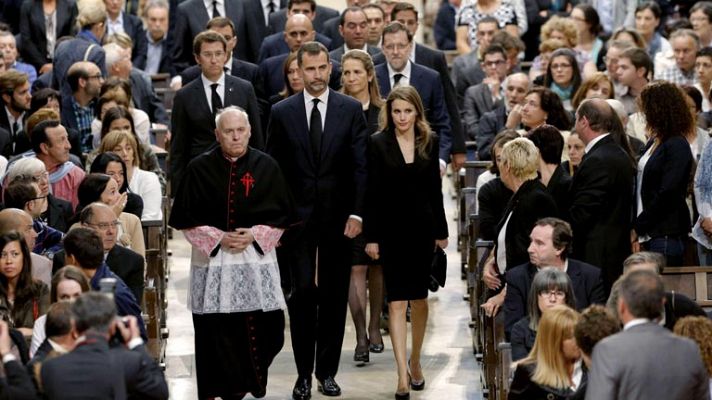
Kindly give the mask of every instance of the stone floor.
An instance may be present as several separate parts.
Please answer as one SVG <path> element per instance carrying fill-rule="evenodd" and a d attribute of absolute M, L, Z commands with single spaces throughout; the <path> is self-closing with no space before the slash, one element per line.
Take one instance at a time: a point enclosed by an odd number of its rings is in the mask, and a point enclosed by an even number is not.
<path fill-rule="evenodd" d="M 468 327 L 469 315 L 466 302 L 462 299 L 466 284 L 460 278 L 459 255 L 456 250 L 455 204 L 450 195 L 452 188 L 446 183 L 444 187 L 446 210 L 450 223 L 450 245 L 447 250 L 449 263 L 446 287 L 429 297 L 430 317 L 423 352 L 422 364 L 426 381 L 426 389 L 421 392 L 410 392 L 413 399 L 482 399 L 480 380 L 481 370 L 473 355 L 471 343 L 471 331 Z M 189 245 L 177 231 L 168 246 L 172 251 L 168 292 L 168 325 L 170 332 L 167 348 L 167 375 L 172 400 L 197 399 L 197 389 L 195 381 L 193 331 L 191 316 L 186 306 L 188 282 Z M 396 388 L 395 363 L 389 338 L 384 336 L 386 350 L 380 354 L 371 354 L 371 363 L 363 367 L 356 367 L 352 360 L 356 340 L 352 322 L 348 315 L 339 373 L 336 378 L 342 389 L 341 400 L 392 399 Z M 274 400 L 290 399 L 296 373 L 288 330 L 286 330 L 283 350 L 274 361 L 269 371 L 269 381 L 266 399 Z M 318 393 L 314 380 L 313 399 L 328 398 Z"/>

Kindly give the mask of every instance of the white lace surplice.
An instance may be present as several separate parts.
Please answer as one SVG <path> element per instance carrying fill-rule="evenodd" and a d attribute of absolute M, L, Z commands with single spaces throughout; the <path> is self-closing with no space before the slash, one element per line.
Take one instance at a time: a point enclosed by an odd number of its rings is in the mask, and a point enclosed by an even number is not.
<path fill-rule="evenodd" d="M 203 243 L 196 243 L 195 238 L 191 237 L 192 248 L 191 261 L 191 280 L 188 304 L 191 311 L 197 314 L 250 312 L 259 310 L 270 311 L 287 308 L 281 287 L 279 269 L 275 250 L 273 246 L 260 246 L 266 254 L 260 255 L 252 245 L 240 253 L 236 253 L 219 250 L 215 257 L 209 257 Z M 212 241 L 201 234 L 203 240 Z M 258 243 L 261 235 L 256 235 Z M 208 248 L 214 248 L 217 244 Z"/>

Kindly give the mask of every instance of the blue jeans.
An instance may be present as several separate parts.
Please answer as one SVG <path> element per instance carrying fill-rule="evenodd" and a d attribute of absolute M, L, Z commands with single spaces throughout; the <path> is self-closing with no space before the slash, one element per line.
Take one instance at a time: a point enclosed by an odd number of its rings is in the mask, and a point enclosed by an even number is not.
<path fill-rule="evenodd" d="M 662 254 L 666 259 L 667 266 L 683 266 L 683 256 L 685 249 L 685 240 L 683 237 L 671 236 L 664 236 L 653 238 L 642 244 L 645 250 Z"/>

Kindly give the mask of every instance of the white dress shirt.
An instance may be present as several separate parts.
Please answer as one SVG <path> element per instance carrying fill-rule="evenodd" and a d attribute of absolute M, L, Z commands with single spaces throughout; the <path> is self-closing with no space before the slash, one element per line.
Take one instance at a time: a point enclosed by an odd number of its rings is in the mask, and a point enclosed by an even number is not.
<path fill-rule="evenodd" d="M 279 0 L 261 0 L 261 3 L 265 20 L 265 26 L 269 25 L 269 21 L 270 7 L 269 8 L 270 3 L 274 4 L 274 10 L 275 12 L 279 10 L 280 8 Z"/>
<path fill-rule="evenodd" d="M 107 30 L 107 35 L 112 35 L 118 33 L 125 33 L 123 25 L 123 10 L 116 19 L 112 21 L 108 15 L 106 20 Z"/>
<path fill-rule="evenodd" d="M 213 13 L 213 1 L 215 0 L 204 0 L 204 4 L 206 8 L 207 12 L 211 19 L 215 17 L 216 17 Z M 220 14 L 220 16 L 226 17 L 225 4 L 224 0 L 216 0 L 217 4 L 217 9 Z"/>
<path fill-rule="evenodd" d="M 390 64 L 387 63 L 387 67 L 389 75 L 389 81 L 392 89 L 394 87 L 394 75 L 399 74 L 403 75 L 399 81 L 399 86 L 406 85 L 410 85 L 411 69 L 411 61 L 408 61 L 402 71 L 396 71 L 392 68 Z"/>
<path fill-rule="evenodd" d="M 586 154 L 590 152 L 590 151 L 595 145 L 597 143 L 604 138 L 609 135 L 609 133 L 605 133 L 595 138 L 588 143 L 585 147 L 584 151 Z"/>
<path fill-rule="evenodd" d="M 318 109 L 321 115 L 322 128 L 322 132 L 324 132 L 326 114 L 327 110 L 327 106 L 329 94 L 329 89 L 327 88 L 322 94 L 317 97 L 313 96 L 306 90 L 303 91 L 305 104 L 307 125 L 310 129 L 310 123 L 312 111 L 314 106 L 313 99 L 317 98 L 321 101 L 318 104 Z"/>
<path fill-rule="evenodd" d="M 225 73 L 221 74 L 220 78 L 215 82 L 210 81 L 205 75 L 201 73 L 201 78 L 209 107 L 212 111 L 212 91 L 211 84 L 218 83 L 217 92 L 222 101 L 224 107 L 225 103 Z"/>

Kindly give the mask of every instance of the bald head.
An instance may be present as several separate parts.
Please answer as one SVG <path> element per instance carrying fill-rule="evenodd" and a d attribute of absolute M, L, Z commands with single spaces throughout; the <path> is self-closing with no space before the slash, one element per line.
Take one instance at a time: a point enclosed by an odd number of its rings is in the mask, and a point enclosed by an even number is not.
<path fill-rule="evenodd" d="M 34 248 L 37 235 L 33 228 L 33 221 L 31 216 L 24 210 L 13 208 L 8 208 L 0 211 L 0 234 L 5 234 L 11 231 L 17 231 L 23 235 L 27 244 L 30 249 Z"/>
<path fill-rule="evenodd" d="M 579 107 L 576 113 L 576 122 L 575 129 L 582 141 L 586 144 L 597 137 L 610 131 L 613 118 L 618 118 L 611 106 L 603 99 L 593 98 L 584 100 Z"/>
<path fill-rule="evenodd" d="M 315 40 L 315 33 L 311 19 L 307 16 L 303 14 L 292 14 L 287 20 L 284 31 L 284 38 L 291 52 L 298 51 L 302 44 L 311 41 Z"/>
<path fill-rule="evenodd" d="M 530 83 L 528 75 L 521 73 L 515 73 L 507 77 L 505 85 L 505 96 L 510 109 L 519 104 L 522 104 L 529 89 Z"/>
<path fill-rule="evenodd" d="M 91 62 L 81 61 L 73 64 L 67 71 L 66 78 L 73 93 L 75 93 L 81 90 L 87 92 L 92 97 L 98 96 L 103 79 L 99 67 Z"/>
<path fill-rule="evenodd" d="M 118 226 L 117 225 L 118 220 L 115 213 L 112 208 L 105 204 L 98 202 L 94 202 L 85 207 L 80 214 L 80 221 L 82 225 L 95 231 L 102 240 L 103 247 L 104 251 L 110 251 L 116 244 Z"/>

